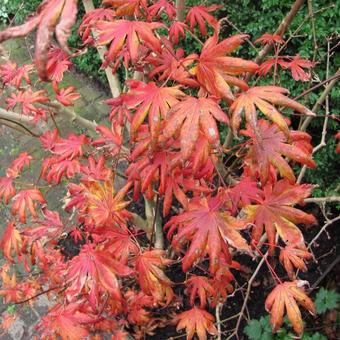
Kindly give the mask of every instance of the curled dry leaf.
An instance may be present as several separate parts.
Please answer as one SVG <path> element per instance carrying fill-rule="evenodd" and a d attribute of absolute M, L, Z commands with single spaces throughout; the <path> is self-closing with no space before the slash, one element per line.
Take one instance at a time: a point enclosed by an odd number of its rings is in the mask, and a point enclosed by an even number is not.
<path fill-rule="evenodd" d="M 305 294 L 304 290 L 300 287 L 299 281 L 292 282 L 285 282 L 277 285 L 274 289 L 268 296 L 265 303 L 266 310 L 270 312 L 271 315 L 270 320 L 274 332 L 277 332 L 283 323 L 284 312 L 286 311 L 288 318 L 292 324 L 293 328 L 297 334 L 301 335 L 303 331 L 303 324 L 300 311 L 298 305 L 299 304 L 309 311 L 313 315 L 315 315 L 315 307 L 311 299 Z"/>
<path fill-rule="evenodd" d="M 76 20 L 77 10 L 77 4 L 78 0 L 45 0 L 38 8 L 36 14 L 29 18 L 27 22 L 20 26 L 8 28 L 0 33 L 0 42 L 13 38 L 25 36 L 37 27 L 38 27 L 35 50 L 35 62 L 39 77 L 43 80 L 48 80 L 49 78 L 47 72 L 48 50 L 52 40 L 53 33 L 55 33 L 57 39 L 61 47 L 68 53 L 67 41 L 71 34 L 71 30 Z"/>

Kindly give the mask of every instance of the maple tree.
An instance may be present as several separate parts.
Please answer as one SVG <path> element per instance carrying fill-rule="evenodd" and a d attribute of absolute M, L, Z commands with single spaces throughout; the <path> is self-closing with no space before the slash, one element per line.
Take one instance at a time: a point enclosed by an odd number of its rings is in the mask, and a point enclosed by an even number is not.
<path fill-rule="evenodd" d="M 280 281 L 268 261 L 276 285 L 268 296 L 265 305 L 270 314 L 274 333 L 280 328 L 285 311 L 297 334 L 301 335 L 303 328 L 299 304 L 314 314 L 314 302 L 305 294 L 295 270 L 307 271 L 306 261 L 312 259 L 299 225 L 315 225 L 315 217 L 296 207 L 311 195 L 312 185 L 298 183 L 295 174 L 296 166 L 315 167 L 311 138 L 307 132 L 294 130 L 288 115 L 292 111 L 303 119 L 315 116 L 314 112 L 289 96 L 285 88 L 273 85 L 256 85 L 246 77 L 265 76 L 278 66 L 291 70 L 294 81 L 307 81 L 310 76 L 305 70 L 311 70 L 315 63 L 296 56 L 278 57 L 279 48 L 284 42 L 282 35 L 266 33 L 254 42 L 274 47 L 275 57 L 259 64 L 232 55 L 250 37 L 243 33 L 224 39 L 221 34 L 221 23 L 213 14 L 221 5 L 177 8 L 171 0 L 103 0 L 100 8 L 89 10 L 82 18 L 78 31 L 85 47 L 95 46 L 105 51 L 102 62 L 109 78 L 117 80 L 116 72 L 126 75 L 122 92 L 107 101 L 109 106 L 107 122 L 94 123 L 72 113 L 72 106 L 81 96 L 73 86 L 61 87 L 61 81 L 78 53 L 66 45 L 76 20 L 78 0 L 45 0 L 23 26 L 6 28 L 0 35 L 0 42 L 22 36 L 37 28 L 34 63 L 20 66 L 9 60 L 0 65 L 0 80 L 6 92 L 7 111 L 16 111 L 32 129 L 45 126 L 37 138 L 45 155 L 37 179 L 25 186 L 25 170 L 37 159 L 23 151 L 10 165 L 0 180 L 0 198 L 10 209 L 11 217 L 1 238 L 0 247 L 9 264 L 22 263 L 28 276 L 18 279 L 9 265 L 2 268 L 0 294 L 6 302 L 25 303 L 46 292 L 53 305 L 37 326 L 43 339 L 80 339 L 105 333 L 113 334 L 113 339 L 126 339 L 128 332 L 139 339 L 170 322 L 177 322 L 177 330 L 185 329 L 189 340 L 196 334 L 202 340 L 219 333 L 211 310 L 224 303 L 234 290 L 234 271 L 243 271 L 242 265 L 234 259 L 241 253 L 253 258 L 268 250 L 269 256 L 277 255 L 288 276 L 287 281 Z M 88 130 L 84 133 L 66 134 L 58 129 L 54 117 L 65 113 Z M 67 191 L 59 212 L 50 209 L 45 188 L 52 192 L 59 185 Z M 200 44 L 200 52 L 189 54 L 180 43 L 188 37 L 194 37 Z M 172 266 L 179 263 L 186 276 L 184 282 L 174 282 L 169 278 Z M 59 246 L 65 235 L 79 249 L 75 255 Z M 141 196 L 144 200 L 146 218 L 135 213 L 131 207 Z M 41 84 L 52 83 L 52 94 L 45 89 L 36 90 L 32 84 L 36 74 Z M 234 143 L 221 140 L 221 129 L 229 131 Z M 225 160 L 231 155 L 241 164 L 237 170 Z M 125 184 L 118 189 L 115 180 L 123 176 Z M 177 20 L 178 10 L 186 14 L 185 21 Z M 59 46 L 51 44 L 54 33 Z"/>

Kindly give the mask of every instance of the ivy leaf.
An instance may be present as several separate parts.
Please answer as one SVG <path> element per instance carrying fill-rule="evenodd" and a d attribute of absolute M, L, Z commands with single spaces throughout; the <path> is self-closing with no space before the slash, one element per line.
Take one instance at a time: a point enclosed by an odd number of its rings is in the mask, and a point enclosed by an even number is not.
<path fill-rule="evenodd" d="M 322 314 L 326 312 L 328 310 L 333 310 L 337 308 L 340 300 L 340 294 L 335 291 L 331 290 L 326 290 L 325 288 L 321 287 L 319 291 L 317 293 L 315 299 L 315 303 L 317 314 Z"/>
<path fill-rule="evenodd" d="M 283 317 L 285 310 L 295 332 L 300 335 L 303 333 L 303 324 L 300 311 L 297 302 L 301 305 L 313 315 L 315 315 L 315 307 L 312 301 L 305 293 L 301 285 L 302 282 L 298 281 L 292 282 L 285 282 L 277 285 L 268 296 L 265 303 L 266 310 L 270 312 L 271 315 L 270 320 L 274 332 L 277 332 L 283 323 Z"/>
<path fill-rule="evenodd" d="M 250 340 L 271 340 L 274 338 L 272 332 L 269 322 L 269 316 L 265 316 L 267 317 L 261 317 L 259 320 L 255 319 L 251 320 L 248 324 L 244 329 L 244 333 L 247 335 Z"/>
<path fill-rule="evenodd" d="M 187 335 L 187 340 L 191 340 L 196 332 L 199 340 L 207 340 L 207 332 L 212 335 L 217 335 L 217 330 L 214 324 L 215 318 L 211 314 L 204 310 L 194 306 L 193 308 L 178 315 L 177 318 L 179 321 L 177 327 L 177 331 L 185 328 Z"/>

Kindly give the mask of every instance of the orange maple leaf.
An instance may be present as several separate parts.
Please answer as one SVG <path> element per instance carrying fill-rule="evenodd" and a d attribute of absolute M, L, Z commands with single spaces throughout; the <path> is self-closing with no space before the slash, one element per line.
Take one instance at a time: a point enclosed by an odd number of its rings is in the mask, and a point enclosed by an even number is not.
<path fill-rule="evenodd" d="M 301 335 L 303 331 L 303 324 L 300 311 L 297 302 L 301 305 L 313 315 L 315 315 L 315 308 L 312 301 L 304 292 L 303 288 L 301 288 L 301 281 L 295 281 L 293 282 L 285 282 L 277 285 L 268 296 L 265 303 L 266 310 L 270 312 L 271 315 L 270 320 L 274 332 L 278 331 L 283 322 L 283 316 L 285 310 L 295 332 Z"/>
<path fill-rule="evenodd" d="M 12 197 L 14 197 L 16 193 L 16 190 L 14 186 L 13 185 L 13 178 L 9 177 L 0 177 L 0 198 L 4 197 L 3 198 L 6 205 L 7 205 Z"/>
<path fill-rule="evenodd" d="M 248 123 L 247 130 L 242 130 L 240 134 L 250 137 L 248 152 L 245 157 L 245 163 L 250 167 L 252 172 L 258 171 L 262 184 L 266 183 L 269 178 L 270 170 L 271 166 L 277 168 L 281 176 L 286 178 L 292 183 L 296 182 L 294 172 L 287 162 L 282 156 L 286 156 L 292 160 L 300 163 L 306 165 L 311 168 L 315 168 L 315 163 L 312 158 L 311 153 L 306 151 L 306 144 L 294 143 L 295 142 L 308 142 L 310 140 L 310 136 L 306 133 L 300 132 L 296 135 L 293 131 L 289 135 L 291 142 L 287 141 L 287 138 L 284 134 L 275 124 L 271 124 L 264 120 L 260 120 L 255 131 Z"/>
<path fill-rule="evenodd" d="M 228 117 L 214 100 L 210 98 L 197 98 L 189 96 L 179 103 L 172 107 L 168 115 L 166 125 L 163 132 L 165 138 L 171 138 L 179 129 L 180 131 L 181 152 L 184 159 L 188 159 L 191 154 L 198 139 L 200 130 L 200 128 L 209 142 L 214 145 L 217 146 L 219 142 L 219 135 L 216 120 L 227 124 L 229 121 Z"/>
<path fill-rule="evenodd" d="M 207 303 L 207 298 L 215 297 L 216 293 L 211 281 L 207 277 L 203 276 L 197 276 L 195 275 L 191 277 L 186 281 L 187 290 L 189 297 L 190 304 L 193 306 L 195 304 L 195 300 L 198 295 L 200 302 L 200 308 L 204 309 Z"/>
<path fill-rule="evenodd" d="M 275 244 L 275 238 L 277 232 L 283 241 L 291 245 L 304 247 L 304 239 L 302 233 L 296 225 L 300 223 L 307 224 L 315 223 L 315 217 L 300 210 L 292 206 L 301 202 L 310 195 L 312 189 L 312 185 L 306 185 L 290 184 L 287 180 L 283 179 L 273 184 L 269 182 L 263 187 L 263 198 L 259 197 L 258 204 L 248 205 L 243 209 L 247 216 L 247 221 L 254 224 L 252 239 L 258 242 L 261 237 L 264 227 L 267 234 L 268 240 L 272 251 Z"/>
<path fill-rule="evenodd" d="M 45 204 L 46 202 L 40 191 L 37 189 L 29 189 L 25 190 L 21 190 L 13 199 L 13 203 L 11 211 L 13 215 L 19 214 L 19 219 L 21 223 L 26 223 L 26 208 L 31 212 L 32 217 L 37 218 L 36 205 L 33 201 L 37 201 L 42 204 Z"/>
<path fill-rule="evenodd" d="M 245 92 L 240 94 L 231 106 L 230 110 L 232 114 L 231 126 L 235 134 L 236 134 L 241 122 L 241 114 L 244 113 L 247 122 L 255 129 L 257 124 L 257 115 L 256 108 L 258 108 L 264 115 L 275 123 L 288 135 L 289 129 L 286 121 L 279 111 L 275 107 L 274 105 L 290 108 L 302 114 L 310 115 L 314 116 L 315 114 L 299 103 L 284 95 L 290 92 L 285 88 L 274 86 L 259 86 L 251 88 Z"/>
<path fill-rule="evenodd" d="M 196 66 L 190 70 L 191 73 L 197 76 L 197 80 L 207 92 L 215 96 L 224 98 L 229 102 L 235 99 L 231 90 L 230 85 L 236 86 L 244 90 L 248 90 L 248 85 L 242 80 L 236 77 L 236 76 L 246 72 L 254 72 L 258 69 L 258 65 L 256 63 L 239 58 L 226 56 L 242 44 L 247 35 L 235 35 L 218 43 L 218 37 L 219 29 L 216 29 L 215 34 L 206 41 L 203 47 Z"/>
<path fill-rule="evenodd" d="M 16 227 L 14 222 L 9 222 L 5 230 L 0 242 L 0 248 L 1 248 L 4 255 L 9 261 L 13 262 L 12 251 L 14 251 L 17 256 L 20 256 L 21 254 L 23 244 L 23 240 L 20 233 Z"/>
<path fill-rule="evenodd" d="M 215 273 L 219 266 L 221 258 L 224 258 L 227 263 L 231 262 L 229 250 L 229 246 L 233 246 L 236 250 L 249 252 L 249 247 L 246 241 L 240 234 L 240 230 L 247 228 L 246 223 L 236 219 L 221 211 L 223 200 L 218 196 L 191 201 L 187 209 L 189 210 L 171 218 L 164 228 L 169 228 L 168 237 L 172 235 L 177 228 L 178 230 L 177 234 L 172 241 L 172 246 L 177 250 L 182 250 L 183 246 L 189 242 L 191 242 L 190 246 L 182 260 L 183 271 L 187 272 L 196 261 L 201 260 L 208 254 L 210 262 L 209 268 L 211 273 Z"/>
<path fill-rule="evenodd" d="M 135 267 L 138 274 L 140 287 L 145 294 L 153 296 L 155 300 L 159 303 L 165 302 L 167 306 L 171 301 L 174 295 L 173 291 L 171 287 L 172 283 L 169 279 L 164 273 L 162 269 L 166 266 L 172 263 L 172 260 L 164 258 L 165 251 L 160 250 L 149 250 L 151 251 L 146 251 L 138 256 L 135 261 Z"/>
<path fill-rule="evenodd" d="M 183 312 L 177 316 L 178 321 L 177 330 L 182 330 L 180 329 L 186 328 L 187 336 L 187 340 L 191 340 L 196 332 L 199 340 L 206 340 L 207 336 L 206 332 L 212 335 L 217 335 L 217 330 L 214 324 L 215 318 L 211 314 L 204 310 L 194 306 L 193 308 L 187 311 Z"/>

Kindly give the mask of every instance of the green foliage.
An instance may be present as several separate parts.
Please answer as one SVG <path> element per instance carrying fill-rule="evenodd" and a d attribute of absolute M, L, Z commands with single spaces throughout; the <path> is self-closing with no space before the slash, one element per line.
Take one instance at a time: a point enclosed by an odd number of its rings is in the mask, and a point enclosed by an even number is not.
<path fill-rule="evenodd" d="M 326 289 L 322 287 L 318 292 L 315 299 L 315 303 L 317 314 L 322 314 L 329 310 L 333 310 L 337 308 L 340 300 L 340 294 L 335 291 L 331 290 L 326 290 Z"/>
<path fill-rule="evenodd" d="M 269 321 L 269 316 L 268 316 L 258 319 L 252 319 L 244 329 L 244 332 L 250 340 L 291 340 L 296 339 L 296 335 L 290 331 L 290 323 L 286 318 L 285 322 L 285 326 L 280 329 L 276 334 L 273 334 L 271 328 Z M 304 340 L 326 340 L 327 338 L 323 335 L 317 332 L 311 335 L 305 331 L 301 339 Z"/>

